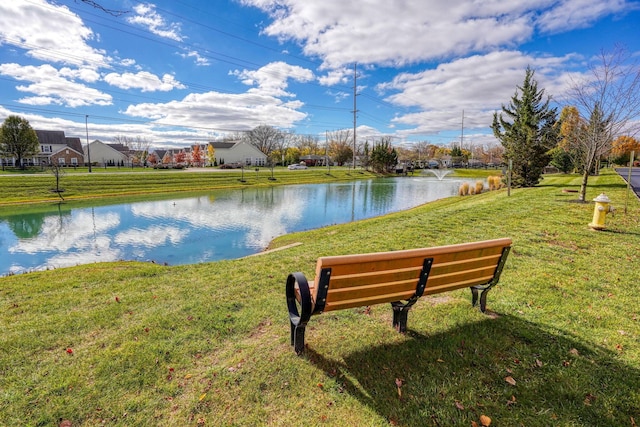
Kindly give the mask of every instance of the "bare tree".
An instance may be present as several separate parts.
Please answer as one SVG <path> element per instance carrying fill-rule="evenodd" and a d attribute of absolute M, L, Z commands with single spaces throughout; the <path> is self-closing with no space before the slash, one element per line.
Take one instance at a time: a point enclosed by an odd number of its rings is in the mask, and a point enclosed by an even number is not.
<path fill-rule="evenodd" d="M 269 156 L 271 152 L 275 149 L 282 136 L 282 132 L 271 126 L 265 125 L 261 125 L 247 132 L 245 136 L 248 142 L 253 145 L 266 155 Z"/>
<path fill-rule="evenodd" d="M 601 52 L 598 64 L 590 64 L 589 72 L 583 79 L 573 82 L 567 96 L 576 106 L 585 125 L 577 128 L 578 137 L 572 139 L 578 144 L 577 150 L 581 155 L 582 180 L 579 195 L 579 201 L 585 201 L 589 175 L 596 165 L 600 157 L 610 151 L 613 139 L 624 134 L 634 136 L 638 131 L 640 112 L 640 67 L 637 61 L 631 61 L 631 56 L 623 49 L 618 47 L 611 53 Z"/>
<path fill-rule="evenodd" d="M 320 141 L 318 136 L 313 135 L 298 135 L 296 138 L 295 144 L 300 151 L 301 155 L 323 155 L 327 149 L 325 147 L 320 145 Z"/>
<path fill-rule="evenodd" d="M 65 190 L 62 188 L 60 188 L 60 179 L 65 175 L 65 171 L 60 163 L 56 160 L 52 160 L 48 168 L 50 172 L 56 179 L 56 184 L 55 188 L 54 188 L 49 191 L 58 194 L 59 198 L 64 201 L 62 194 Z"/>
<path fill-rule="evenodd" d="M 146 137 L 136 136 L 135 138 L 124 135 L 116 135 L 113 139 L 114 143 L 122 145 L 127 148 L 129 156 L 133 164 L 144 165 L 150 149 L 151 143 Z"/>

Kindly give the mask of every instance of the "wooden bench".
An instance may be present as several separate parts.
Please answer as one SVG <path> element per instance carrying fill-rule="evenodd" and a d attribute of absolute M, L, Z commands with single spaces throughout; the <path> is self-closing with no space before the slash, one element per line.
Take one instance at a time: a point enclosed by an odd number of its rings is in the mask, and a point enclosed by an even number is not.
<path fill-rule="evenodd" d="M 291 326 L 291 343 L 298 355 L 304 351 L 305 329 L 311 316 L 324 312 L 391 302 L 393 310 L 393 326 L 400 332 L 406 332 L 407 315 L 409 310 L 421 296 L 435 294 L 467 287 L 472 290 L 472 305 L 477 306 L 479 293 L 480 310 L 485 313 L 487 292 L 498 283 L 500 275 L 507 258 L 512 242 L 509 238 L 498 239 L 437 247 L 376 253 L 321 257 L 317 261 L 314 282 L 309 283 L 303 273 L 297 272 L 289 275 L 286 284 L 286 294 Z"/>

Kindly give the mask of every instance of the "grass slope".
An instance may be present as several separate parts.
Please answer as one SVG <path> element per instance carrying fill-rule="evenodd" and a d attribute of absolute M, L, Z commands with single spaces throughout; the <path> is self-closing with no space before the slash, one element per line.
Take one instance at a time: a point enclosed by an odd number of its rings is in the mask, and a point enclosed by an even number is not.
<path fill-rule="evenodd" d="M 607 217 L 608 228 L 600 233 L 589 229 L 594 204 L 575 203 L 576 195 L 561 190 L 579 188 L 579 176 L 551 176 L 537 188 L 500 191 L 442 200 L 392 215 L 280 237 L 272 243 L 274 248 L 301 241 L 302 245 L 245 259 L 175 267 L 129 262 L 98 264 L 0 278 L 0 425 L 50 426 L 69 421 L 73 426 L 238 425 L 469 426 L 487 416 L 497 426 L 635 426 L 640 420 L 640 297 L 636 289 L 640 279 L 640 202 L 632 197 L 628 214 Z M 467 289 L 420 300 L 410 312 L 407 335 L 397 334 L 391 326 L 391 308 L 385 305 L 327 313 L 313 318 L 307 329 L 308 353 L 298 358 L 289 345 L 289 328 L 283 286 L 289 272 L 302 271 L 311 278 L 317 256 L 390 250 L 464 242 L 509 236 L 515 243 L 499 285 L 488 294 L 488 316 L 471 307 Z M 604 191 L 621 211 L 625 195 L 624 183 L 615 174 L 590 178 L 589 199 Z"/>
<path fill-rule="evenodd" d="M 71 170 L 65 171 L 60 180 L 60 188 L 65 190 L 62 194 L 66 202 L 76 202 L 89 199 L 140 196 L 181 192 L 200 192 L 212 189 L 254 186 L 267 186 L 289 184 L 300 184 L 341 181 L 376 177 L 373 173 L 359 170 L 353 171 L 346 168 L 332 168 L 328 173 L 326 168 L 310 168 L 306 170 L 289 171 L 278 167 L 272 174 L 270 169 L 262 168 L 257 172 L 253 169 L 247 169 L 243 172 L 239 170 L 195 169 L 181 170 L 123 169 L 96 170 L 92 173 L 78 173 Z M 0 174 L 0 207 L 21 204 L 44 203 L 56 203 L 60 201 L 58 194 L 51 191 L 55 186 L 55 178 L 52 174 L 45 172 L 24 175 L 17 172 Z"/>

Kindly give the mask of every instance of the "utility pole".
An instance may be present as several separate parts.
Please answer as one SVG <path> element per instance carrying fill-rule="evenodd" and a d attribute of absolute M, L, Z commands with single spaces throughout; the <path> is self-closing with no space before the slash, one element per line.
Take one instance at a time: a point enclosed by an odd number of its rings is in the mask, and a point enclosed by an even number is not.
<path fill-rule="evenodd" d="M 353 81 L 354 79 L 353 96 L 353 154 L 353 167 L 354 173 L 356 166 L 356 137 L 357 115 L 357 103 L 356 99 L 357 95 L 357 63 L 354 63 L 354 76 Z"/>
<path fill-rule="evenodd" d="M 464 133 L 464 110 L 462 110 L 462 119 L 461 130 L 460 145 L 460 149 L 462 152 L 462 148 Z"/>
<path fill-rule="evenodd" d="M 85 115 L 86 138 L 87 146 L 88 164 L 89 162 L 88 172 L 91 173 L 92 171 L 91 161 L 90 154 L 89 140 L 88 131 L 88 115 Z"/>

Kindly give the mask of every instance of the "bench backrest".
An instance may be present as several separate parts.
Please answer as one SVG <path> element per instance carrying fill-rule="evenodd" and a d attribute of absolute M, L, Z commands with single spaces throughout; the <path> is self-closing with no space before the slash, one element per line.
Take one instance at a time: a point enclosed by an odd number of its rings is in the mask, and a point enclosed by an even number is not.
<path fill-rule="evenodd" d="M 432 259 L 429 275 L 423 294 L 434 294 L 460 288 L 483 285 L 491 282 L 495 276 L 504 248 L 510 247 L 512 240 L 507 238 L 484 241 L 428 248 L 376 253 L 321 257 L 317 261 L 316 274 L 312 291 L 313 305 L 322 307 L 321 312 L 388 302 L 407 300 L 416 294 L 416 289 L 426 259 Z M 318 301 L 322 275 L 329 284 L 325 301 Z"/>

